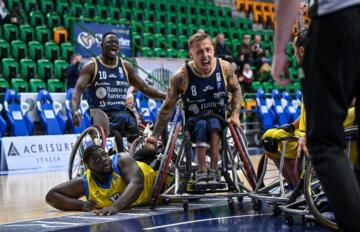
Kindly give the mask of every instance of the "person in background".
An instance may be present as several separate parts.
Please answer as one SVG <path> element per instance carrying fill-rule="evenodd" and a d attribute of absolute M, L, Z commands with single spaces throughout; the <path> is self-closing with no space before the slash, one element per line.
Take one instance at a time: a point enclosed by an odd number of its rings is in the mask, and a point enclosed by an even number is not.
<path fill-rule="evenodd" d="M 80 73 L 80 63 L 82 59 L 82 56 L 79 54 L 73 54 L 70 59 L 70 64 L 66 71 L 66 79 L 65 81 L 66 85 L 66 89 L 74 88 L 79 77 Z"/>

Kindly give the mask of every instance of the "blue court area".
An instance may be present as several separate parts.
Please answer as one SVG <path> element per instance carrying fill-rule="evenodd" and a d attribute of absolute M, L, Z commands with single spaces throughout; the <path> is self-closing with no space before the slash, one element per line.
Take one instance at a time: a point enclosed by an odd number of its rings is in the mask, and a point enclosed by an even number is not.
<path fill-rule="evenodd" d="M 0 225 L 0 232 L 12 232 L 25 231 L 29 232 L 60 231 L 92 232 L 113 231 L 192 231 L 259 231 L 263 232 L 286 231 L 329 231 L 312 222 L 302 223 L 300 218 L 294 218 L 294 225 L 288 226 L 283 215 L 274 215 L 272 206 L 264 206 L 262 212 L 257 212 L 253 211 L 250 199 L 245 198 L 243 203 L 236 203 L 236 207 L 234 211 L 230 211 L 226 199 L 214 199 L 208 200 L 204 199 L 190 203 L 188 212 L 183 211 L 182 203 L 173 203 L 166 205 L 161 205 L 154 211 L 150 211 L 147 207 L 139 208 L 134 208 L 112 216 L 96 216 L 92 213 L 80 213 L 76 215 L 27 221 Z"/>

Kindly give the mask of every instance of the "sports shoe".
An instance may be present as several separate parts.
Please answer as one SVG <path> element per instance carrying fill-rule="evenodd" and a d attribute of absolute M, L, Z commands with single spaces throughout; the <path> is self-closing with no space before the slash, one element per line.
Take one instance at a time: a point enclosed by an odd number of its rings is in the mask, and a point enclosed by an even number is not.
<path fill-rule="evenodd" d="M 207 185 L 208 175 L 207 171 L 203 172 L 199 170 L 197 170 L 196 172 L 195 170 L 194 184 L 197 185 Z"/>
<path fill-rule="evenodd" d="M 221 174 L 219 170 L 217 170 L 209 169 L 208 172 L 209 179 L 208 184 L 214 185 L 219 184 L 220 184 L 221 180 Z"/>

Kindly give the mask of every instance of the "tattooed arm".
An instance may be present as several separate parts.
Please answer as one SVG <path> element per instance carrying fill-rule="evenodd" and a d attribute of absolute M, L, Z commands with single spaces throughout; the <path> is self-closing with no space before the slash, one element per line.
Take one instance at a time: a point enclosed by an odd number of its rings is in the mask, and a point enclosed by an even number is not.
<path fill-rule="evenodd" d="M 228 122 L 232 122 L 235 126 L 240 127 L 240 117 L 239 119 L 241 106 L 242 98 L 242 92 L 237 78 L 234 72 L 234 70 L 231 64 L 227 62 L 224 65 L 224 67 L 227 72 L 226 77 L 228 93 L 229 91 L 232 95 L 231 102 L 230 101 L 231 109 L 231 116 Z"/>
<path fill-rule="evenodd" d="M 184 77 L 181 71 L 171 78 L 169 87 L 166 98 L 158 114 L 154 129 L 153 130 L 152 136 L 147 138 L 145 141 L 145 149 L 150 149 L 150 150 L 154 149 L 155 144 L 156 146 L 157 139 L 161 134 L 163 130 L 167 128 L 168 123 L 171 118 L 172 114 L 180 95 L 183 91 L 183 88 L 185 81 Z"/>

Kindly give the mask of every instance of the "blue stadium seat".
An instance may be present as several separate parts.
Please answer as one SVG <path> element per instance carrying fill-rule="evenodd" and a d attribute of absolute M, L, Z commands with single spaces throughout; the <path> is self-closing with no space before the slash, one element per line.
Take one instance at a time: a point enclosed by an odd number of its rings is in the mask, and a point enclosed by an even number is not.
<path fill-rule="evenodd" d="M 73 122 L 71 106 L 71 100 L 73 92 L 73 88 L 69 88 L 71 89 L 68 89 L 65 102 L 65 106 L 68 119 L 69 122 L 72 130 L 72 133 L 80 133 L 88 127 L 90 126 L 91 122 L 91 120 L 89 112 L 89 106 L 87 101 L 85 100 L 81 100 L 78 110 L 82 113 L 82 118 L 80 122 L 80 126 L 74 126 Z"/>
<path fill-rule="evenodd" d="M 2 116 L 3 106 L 4 105 L 0 104 L 0 137 L 4 137 L 3 136 L 5 132 L 7 127 L 7 123 L 6 122 Z"/>
<path fill-rule="evenodd" d="M 38 94 L 37 101 L 37 108 L 39 115 L 40 121 L 42 125 L 45 130 L 45 133 L 51 135 L 58 134 L 62 134 L 65 132 L 66 122 L 65 118 L 61 115 L 61 111 L 62 107 L 61 103 L 54 101 L 47 90 L 40 90 Z"/>
<path fill-rule="evenodd" d="M 142 121 L 152 121 L 154 122 L 152 117 L 150 113 L 149 104 L 149 100 L 142 92 L 138 91 L 135 96 L 136 100 L 135 99 L 137 109 L 139 114 L 142 119 Z"/>
<path fill-rule="evenodd" d="M 281 126 L 289 123 L 290 119 L 291 119 L 291 115 L 286 113 L 285 108 L 282 102 L 282 95 L 277 89 L 273 89 L 272 92 L 272 96 L 274 111 L 276 112 L 278 125 Z"/>
<path fill-rule="evenodd" d="M 5 94 L 4 100 L 4 104 L 5 114 L 7 120 L 10 127 L 11 135 L 14 136 L 22 136 L 31 135 L 33 130 L 34 124 L 28 113 L 29 108 L 30 108 L 28 104 L 24 103 L 20 104 L 20 98 L 16 91 L 12 89 L 8 89 Z"/>
<path fill-rule="evenodd" d="M 272 102 L 270 99 L 266 98 L 266 96 L 263 89 L 259 88 L 256 95 L 257 109 L 257 113 L 258 117 L 263 129 L 265 130 L 276 127 L 275 126 L 274 122 L 275 124 L 276 115 L 272 108 Z"/>
<path fill-rule="evenodd" d="M 292 122 L 296 120 L 300 115 L 300 110 L 299 112 L 295 106 L 294 107 L 293 100 L 288 92 L 284 91 L 282 95 L 283 99 L 282 100 L 284 107 L 285 111 L 289 116 L 290 114 L 290 122 Z"/>

